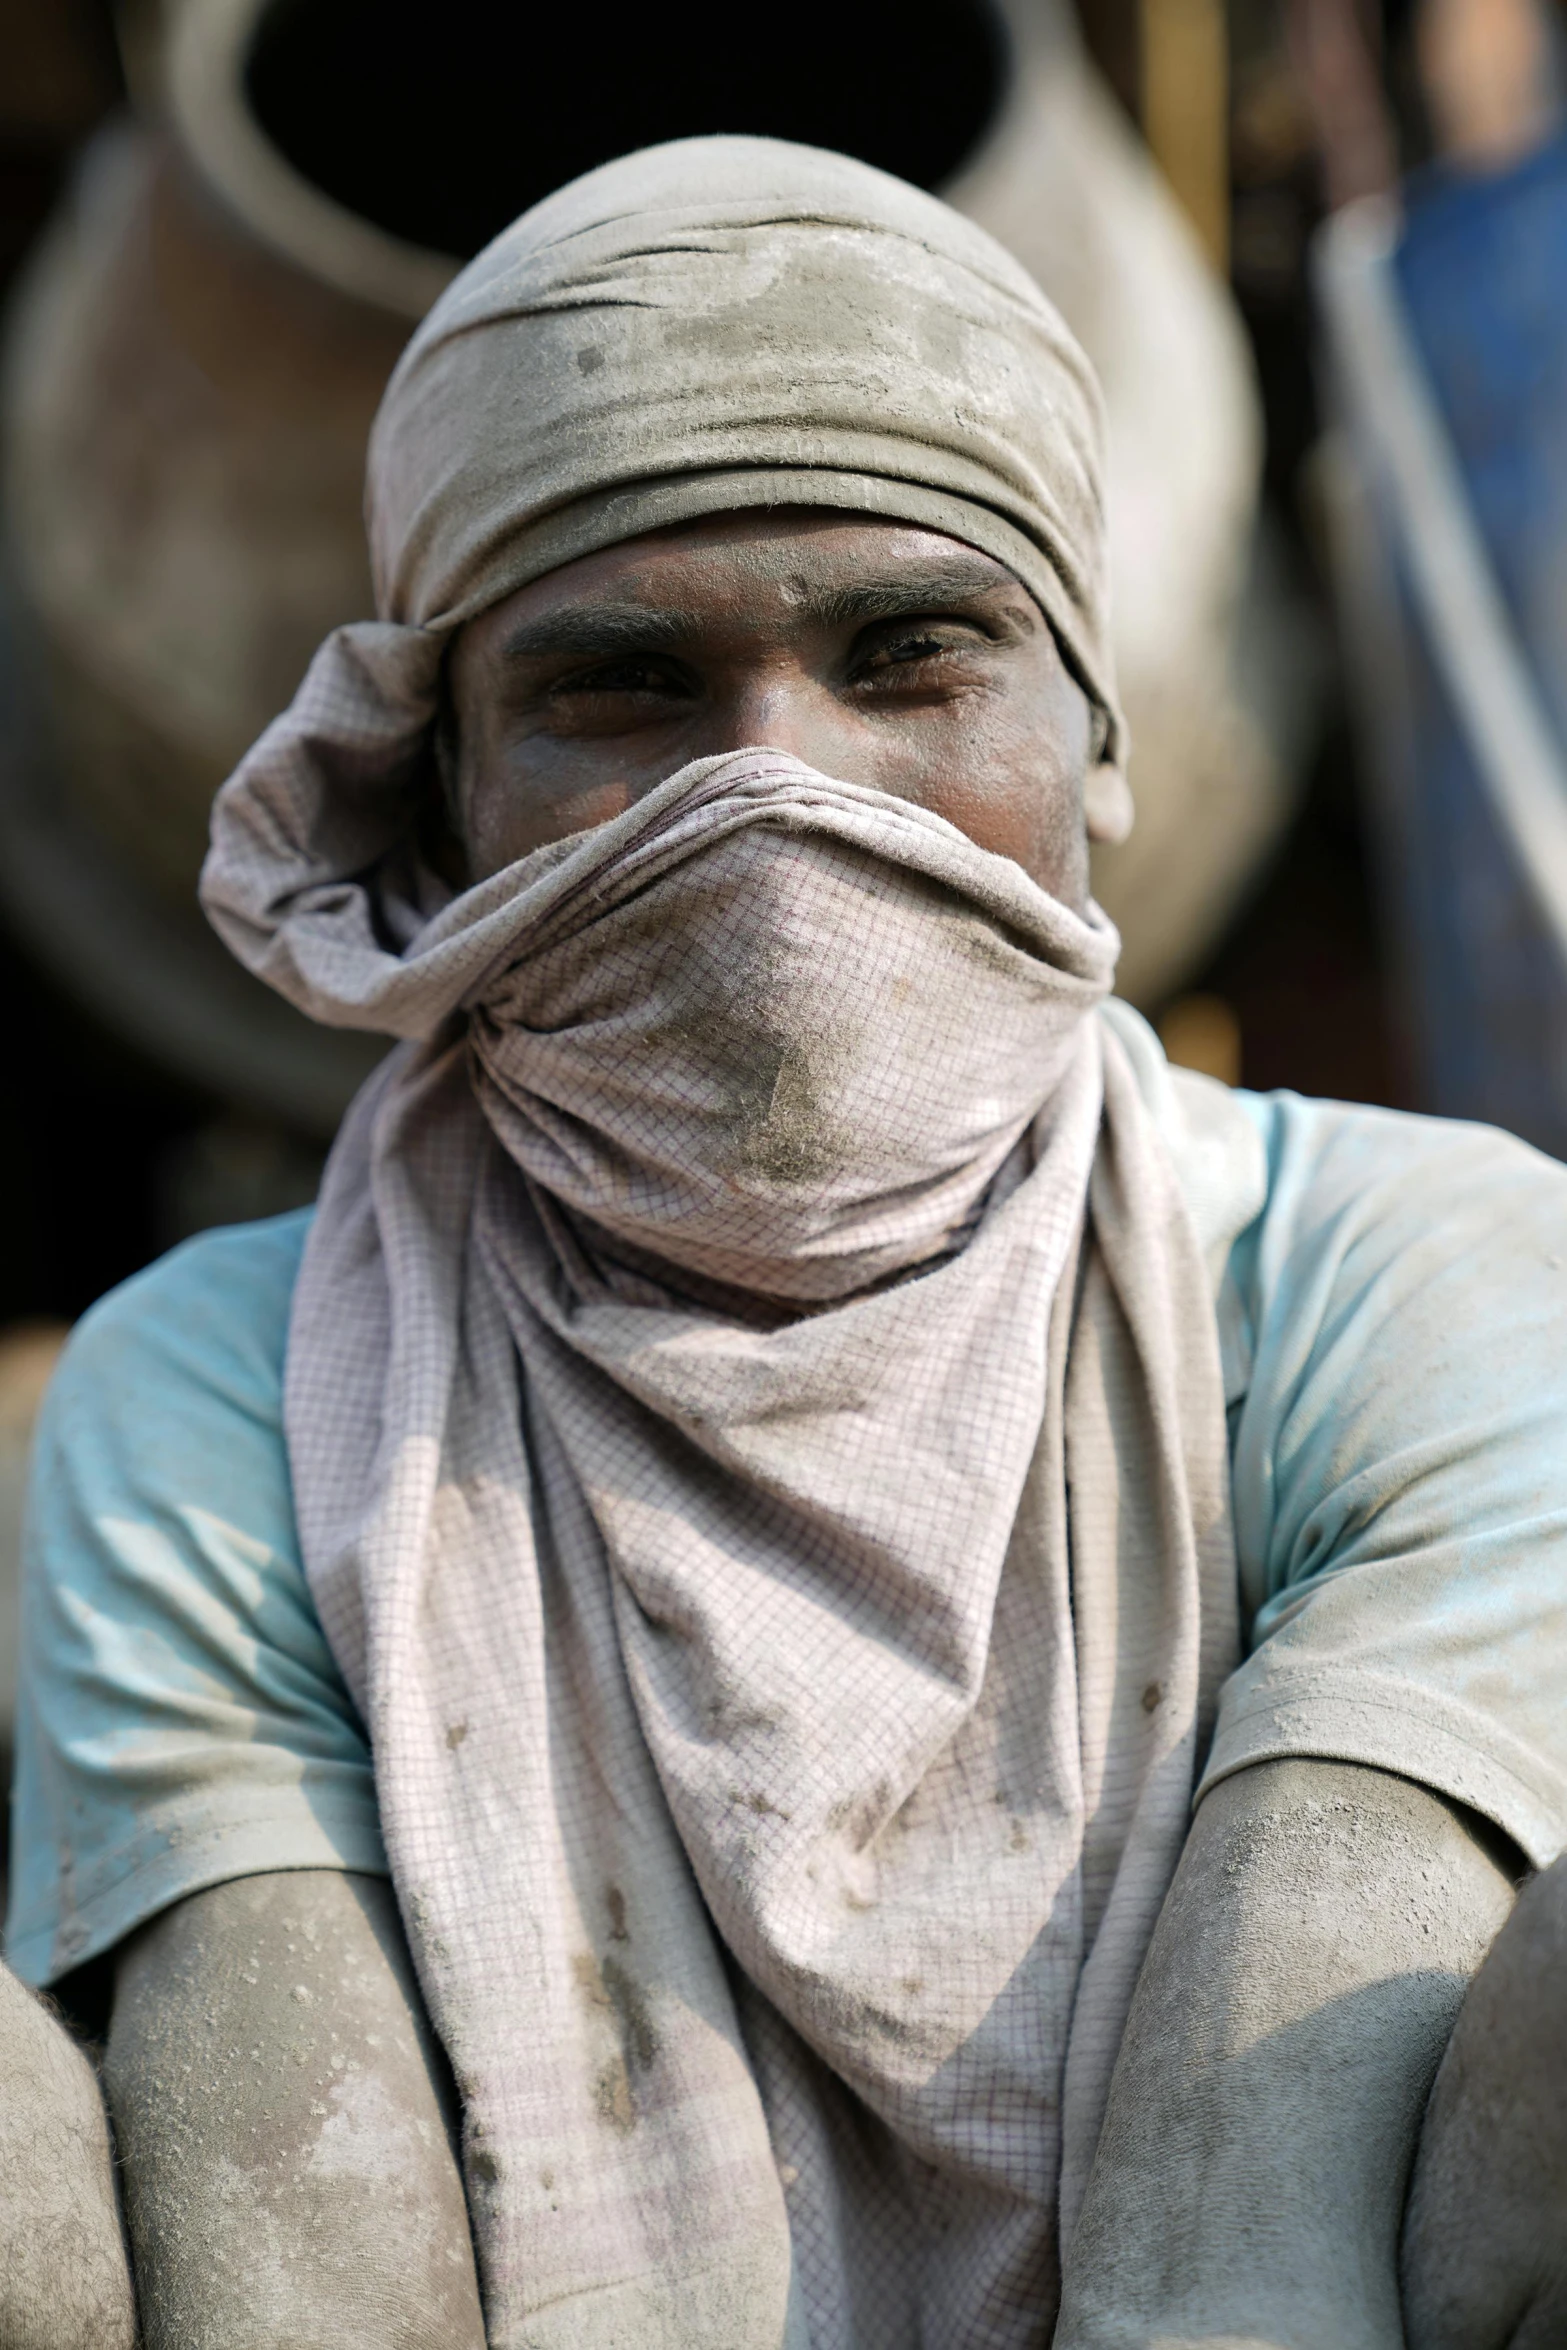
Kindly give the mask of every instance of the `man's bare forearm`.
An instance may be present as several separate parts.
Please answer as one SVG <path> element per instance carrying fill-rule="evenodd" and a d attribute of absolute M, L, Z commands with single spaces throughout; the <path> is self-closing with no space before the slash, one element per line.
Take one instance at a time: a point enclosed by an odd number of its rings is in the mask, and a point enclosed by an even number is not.
<path fill-rule="evenodd" d="M 0 2343 L 4 2350 L 130 2350 L 135 2328 L 131 2278 L 118 2219 L 108 2124 L 93 2067 L 56 2019 L 0 1966 Z"/>
<path fill-rule="evenodd" d="M 484 2334 L 461 2179 L 439 2072 L 389 1887 L 381 1880 L 326 1871 L 243 1879 L 182 1901 L 137 1937 L 120 1964 L 105 2074 L 123 2166 L 146 2350 L 480 2350 Z"/>
<path fill-rule="evenodd" d="M 1219 1785 L 1200 1808 L 1138 1988 L 1085 2207 L 1069 2256 L 1057 2350 L 1144 2350 L 1197 2343 L 1233 2350 L 1402 2350 L 1397 2254 L 1404 2193 L 1426 2098 L 1471 1977 L 1513 1903 L 1513 1881 L 1447 1804 L 1389 1774 L 1321 1762 L 1260 1765 Z"/>
<path fill-rule="evenodd" d="M 1567 1888 L 1567 1860 L 1560 1860 L 1526 1888 L 1472 1988 L 1448 2048 L 1427 2109 L 1403 2233 L 1404 2315 L 1410 2350 L 1556 2350 L 1567 2340 Z"/>

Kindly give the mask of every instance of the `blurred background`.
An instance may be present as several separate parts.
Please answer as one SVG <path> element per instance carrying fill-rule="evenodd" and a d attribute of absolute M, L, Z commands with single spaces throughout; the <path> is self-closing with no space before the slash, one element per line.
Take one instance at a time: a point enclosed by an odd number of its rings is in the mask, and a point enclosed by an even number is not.
<path fill-rule="evenodd" d="M 1095 872 L 1127 944 L 1121 982 L 1179 1059 L 1231 1081 L 1492 1119 L 1567 1157 L 1567 148 L 1560 135 L 1557 0 L 815 0 L 749 12 L 711 0 L 555 12 L 509 0 L 0 0 L 0 998 L 11 1060 L 0 1108 L 0 1748 L 8 1719 L 6 1623 L 28 1430 L 63 1331 L 93 1298 L 186 1234 L 308 1200 L 336 1120 L 377 1047 L 311 1029 L 227 962 L 193 905 L 211 791 L 292 690 L 321 634 L 370 608 L 358 514 L 363 442 L 400 343 L 458 265 L 520 209 L 581 169 L 651 140 L 705 130 L 759 130 L 849 150 L 942 193 L 1007 242 L 1061 306 L 1097 363 L 1107 396 L 1118 656 L 1134 734 L 1138 828 Z"/>

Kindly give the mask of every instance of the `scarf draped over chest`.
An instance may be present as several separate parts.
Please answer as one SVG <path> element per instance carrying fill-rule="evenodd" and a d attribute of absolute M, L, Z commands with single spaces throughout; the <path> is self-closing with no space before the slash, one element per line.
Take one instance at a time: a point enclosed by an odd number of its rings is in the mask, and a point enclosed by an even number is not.
<path fill-rule="evenodd" d="M 1043 2342 L 1056 2296 L 1059 2198 L 1079 2195 L 1132 1985 L 1184 1833 L 1199 1739 L 1235 1641 L 1224 1422 L 1208 1271 L 1117 1034 L 1097 1017 L 1115 942 L 934 816 L 757 752 L 687 770 L 612 825 L 516 867 L 462 1026 L 397 1054 L 361 1100 L 334 1156 L 301 1280 L 289 1355 L 287 1422 L 304 1554 L 323 1622 L 369 1727 L 388 1849 L 431 2013 L 456 2070 L 491 2334 L 496 2343 L 842 2350 Z M 431 964 L 472 939 L 449 919 Z"/>

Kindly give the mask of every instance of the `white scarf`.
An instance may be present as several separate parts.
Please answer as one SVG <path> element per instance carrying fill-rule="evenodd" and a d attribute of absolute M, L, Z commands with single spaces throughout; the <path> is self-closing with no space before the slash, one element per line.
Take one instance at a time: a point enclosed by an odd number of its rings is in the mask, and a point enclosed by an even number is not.
<path fill-rule="evenodd" d="M 1224 1417 L 1210 1281 L 1192 1221 L 1114 1025 L 1098 1016 L 1117 942 L 930 813 L 754 751 L 687 769 L 610 825 L 539 851 L 396 941 L 373 938 L 341 889 L 290 900 L 288 949 L 335 1016 L 417 1033 L 362 1094 L 333 1156 L 299 1286 L 288 1360 L 287 1428 L 306 1566 L 326 1629 L 371 1733 L 387 1847 L 422 1985 L 463 2095 L 465 2162 L 491 2342 L 500 2350 L 1021 2350 L 1051 2335 L 1061 2232 L 1082 2193 L 1133 1983 L 1181 1846 L 1201 1738 L 1237 1638 Z"/>

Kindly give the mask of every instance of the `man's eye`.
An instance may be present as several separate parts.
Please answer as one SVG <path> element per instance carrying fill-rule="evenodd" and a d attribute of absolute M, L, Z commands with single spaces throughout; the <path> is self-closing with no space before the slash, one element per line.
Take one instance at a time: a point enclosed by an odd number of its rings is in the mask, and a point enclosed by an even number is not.
<path fill-rule="evenodd" d="M 854 675 L 858 678 L 871 678 L 931 660 L 962 655 L 974 648 L 973 633 L 956 628 L 946 629 L 923 626 L 891 637 L 885 637 L 867 650 L 855 666 Z"/>
<path fill-rule="evenodd" d="M 681 692 L 680 681 L 665 667 L 655 662 L 628 659 L 598 665 L 557 680 L 550 690 L 552 698 L 571 695 L 668 694 Z"/>

